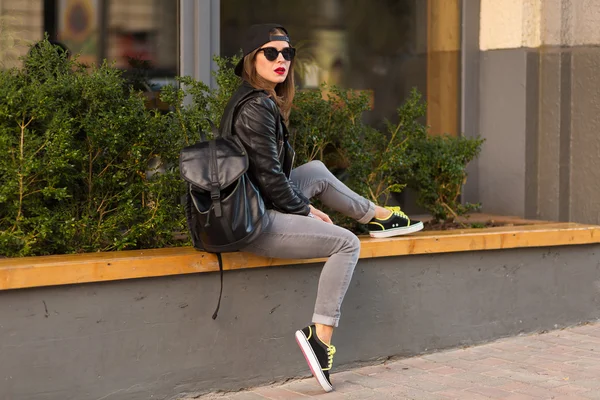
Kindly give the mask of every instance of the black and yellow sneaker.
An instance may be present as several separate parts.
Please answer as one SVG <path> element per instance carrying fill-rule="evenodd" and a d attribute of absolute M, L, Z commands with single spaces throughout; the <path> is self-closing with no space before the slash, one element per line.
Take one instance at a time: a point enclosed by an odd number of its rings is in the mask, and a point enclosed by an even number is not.
<path fill-rule="evenodd" d="M 317 336 L 315 326 L 311 325 L 301 330 L 296 331 L 295 337 L 299 346 L 302 351 L 312 373 L 322 387 L 327 393 L 333 390 L 329 375 L 333 362 L 333 356 L 336 351 L 335 346 L 324 344 Z"/>
<path fill-rule="evenodd" d="M 384 207 L 391 211 L 391 215 L 386 219 L 381 219 L 373 218 L 368 224 L 369 233 L 371 237 L 382 238 L 413 233 L 423 229 L 423 222 L 411 220 L 405 213 L 401 211 L 400 207 Z"/>

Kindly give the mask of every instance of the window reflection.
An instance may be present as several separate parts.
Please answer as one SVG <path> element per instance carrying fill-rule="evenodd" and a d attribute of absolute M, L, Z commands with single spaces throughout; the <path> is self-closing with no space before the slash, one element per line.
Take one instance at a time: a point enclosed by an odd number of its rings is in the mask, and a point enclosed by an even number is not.
<path fill-rule="evenodd" d="M 436 33 L 438 38 L 445 35 L 460 37 L 459 21 L 443 24 L 439 17 L 447 14 L 458 15 L 459 5 L 458 0 L 304 0 L 300 1 L 278 0 L 221 0 L 221 54 L 228 56 L 239 54 L 243 35 L 246 28 L 253 23 L 276 22 L 283 24 L 289 31 L 295 46 L 299 48 L 299 87 L 306 89 L 313 88 L 324 82 L 369 92 L 373 99 L 373 110 L 365 116 L 367 122 L 375 125 L 382 124 L 385 119 L 396 120 L 396 109 L 414 86 L 438 108 L 429 110 L 428 121 L 435 113 L 436 129 L 456 133 L 459 76 L 458 47 L 450 49 L 430 45 L 431 23 L 442 24 L 445 30 Z M 440 50 L 450 50 L 454 53 L 446 57 L 437 57 L 432 64 L 432 55 Z M 441 97 L 443 87 L 446 93 Z"/>
<path fill-rule="evenodd" d="M 57 40 L 67 46 L 71 54 L 78 54 L 80 61 L 86 64 L 99 63 L 106 59 L 128 74 L 142 74 L 147 84 L 149 93 L 155 93 L 164 85 L 173 81 L 178 72 L 178 1 L 167 0 L 3 0 L 0 3 L 0 67 L 6 68 L 20 66 L 19 57 L 25 55 L 31 45 L 43 39 L 44 32 L 48 32 L 50 39 Z"/>

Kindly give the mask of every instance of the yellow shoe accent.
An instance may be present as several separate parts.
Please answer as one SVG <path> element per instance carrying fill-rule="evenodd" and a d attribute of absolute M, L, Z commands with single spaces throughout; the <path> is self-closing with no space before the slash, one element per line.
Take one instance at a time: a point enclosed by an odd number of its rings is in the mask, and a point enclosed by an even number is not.
<path fill-rule="evenodd" d="M 371 221 L 370 223 L 369 221 L 369 225 L 371 225 L 371 224 L 379 226 L 383 230 L 385 229 L 383 225 L 380 223 Z"/>
<path fill-rule="evenodd" d="M 403 212 L 399 206 L 396 206 L 392 207 L 383 207 L 391 211 L 392 213 L 386 220 L 390 218 L 395 215 L 398 216 L 399 216 L 405 219 L 409 222 L 409 226 L 410 224 L 410 218 Z"/>
<path fill-rule="evenodd" d="M 331 370 L 333 362 L 333 357 L 336 352 L 336 350 L 335 346 L 331 345 L 328 345 L 327 351 L 328 357 L 328 367 L 322 369 L 325 371 Z"/>

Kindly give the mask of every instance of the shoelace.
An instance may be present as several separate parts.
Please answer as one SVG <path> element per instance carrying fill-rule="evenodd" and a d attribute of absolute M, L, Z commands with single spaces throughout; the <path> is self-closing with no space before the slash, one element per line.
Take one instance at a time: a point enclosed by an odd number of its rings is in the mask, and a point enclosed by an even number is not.
<path fill-rule="evenodd" d="M 328 361 L 328 366 L 327 370 L 330 370 L 332 367 L 333 361 L 333 357 L 336 352 L 336 348 L 332 345 L 329 345 L 327 349 Z"/>
<path fill-rule="evenodd" d="M 403 212 L 399 206 L 391 206 L 387 207 L 383 207 L 391 211 L 394 215 L 399 216 L 408 220 L 409 220 L 408 216 Z"/>

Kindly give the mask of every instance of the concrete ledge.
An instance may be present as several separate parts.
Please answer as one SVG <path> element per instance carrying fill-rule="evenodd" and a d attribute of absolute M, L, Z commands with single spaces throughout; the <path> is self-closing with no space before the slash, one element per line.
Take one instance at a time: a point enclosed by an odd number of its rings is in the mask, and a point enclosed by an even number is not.
<path fill-rule="evenodd" d="M 160 249 L 19 258 L 0 260 L 0 290 L 17 289 L 72 284 L 201 273 L 218 271 L 216 256 L 186 247 Z M 505 219 L 505 221 L 529 224 L 520 226 L 506 226 L 493 228 L 419 232 L 411 236 L 380 239 L 361 237 L 362 245 L 360 259 L 397 256 L 534 247 L 600 243 L 600 226 L 571 223 L 552 223 Z M 271 259 L 240 252 L 223 254 L 224 268 L 228 270 L 317 263 L 324 259 Z"/>

